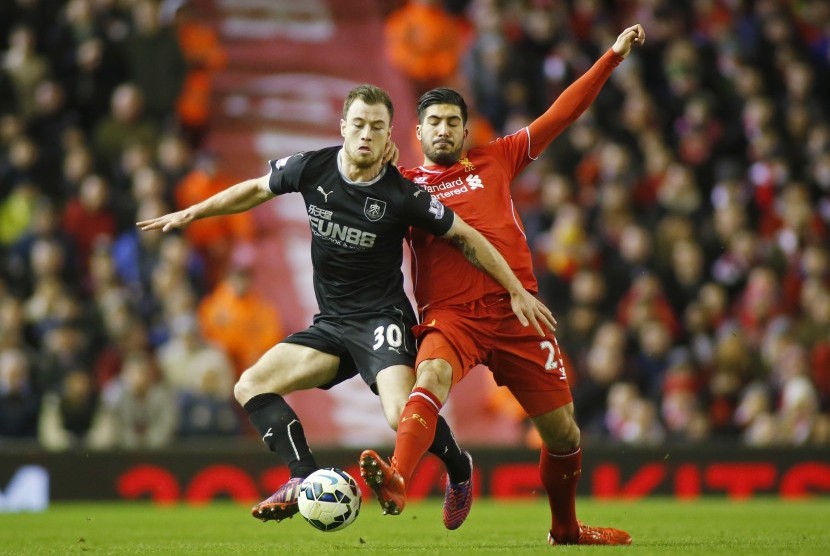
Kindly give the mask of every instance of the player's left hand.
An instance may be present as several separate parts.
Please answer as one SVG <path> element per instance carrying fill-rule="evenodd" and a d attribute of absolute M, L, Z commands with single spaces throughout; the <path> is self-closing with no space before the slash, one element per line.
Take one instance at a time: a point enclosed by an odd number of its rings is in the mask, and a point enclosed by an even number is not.
<path fill-rule="evenodd" d="M 612 47 L 615 53 L 624 58 L 628 55 L 634 46 L 642 46 L 645 40 L 645 32 L 641 24 L 636 24 L 629 27 L 620 34 Z"/>
<path fill-rule="evenodd" d="M 545 332 L 543 326 L 547 327 L 551 332 L 555 332 L 557 322 L 548 308 L 540 301 L 530 293 L 525 290 L 515 294 L 511 294 L 511 308 L 523 326 L 532 325 L 540 337 L 545 337 Z"/>
<path fill-rule="evenodd" d="M 382 160 L 382 164 L 392 164 L 393 166 L 397 166 L 399 157 L 399 151 L 395 143 L 390 139 L 386 144 L 383 155 Z"/>

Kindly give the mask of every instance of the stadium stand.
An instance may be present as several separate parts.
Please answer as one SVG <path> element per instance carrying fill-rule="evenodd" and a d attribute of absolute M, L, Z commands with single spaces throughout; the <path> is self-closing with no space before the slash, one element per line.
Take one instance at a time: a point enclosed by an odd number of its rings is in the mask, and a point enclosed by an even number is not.
<path fill-rule="evenodd" d="M 461 52 L 455 73 L 445 78 L 471 101 L 475 142 L 515 131 L 530 121 L 597 58 L 625 24 L 641 22 L 648 41 L 618 68 L 596 101 L 514 185 L 514 196 L 535 254 L 542 296 L 560 320 L 559 340 L 567 351 L 576 408 L 586 439 L 635 444 L 717 441 L 750 445 L 828 445 L 830 435 L 830 4 L 822 0 L 745 2 L 459 0 L 429 3 L 456 21 Z M 281 202 L 244 220 L 170 237 L 134 231 L 134 221 L 163 212 L 263 167 L 265 159 L 338 142 L 336 131 L 323 126 L 336 119 L 344 90 L 371 79 L 391 91 L 396 103 L 396 137 L 405 165 L 420 161 L 410 135 L 418 89 L 367 36 L 383 37 L 386 23 L 416 1 L 292 2 L 254 19 L 243 8 L 221 10 L 213 0 L 168 0 L 8 0 L 0 8 L 0 441 L 40 442 L 46 449 L 160 447 L 182 438 L 239 434 L 240 424 L 227 386 L 235 354 L 209 343 L 194 328 L 200 307 L 233 267 L 232 252 L 257 249 L 254 288 L 270 303 L 275 337 L 305 325 L 310 316 L 304 247 L 306 223 Z M 460 440 L 534 443 L 520 410 L 480 373 L 474 373 L 446 410 L 481 417 L 487 436 L 459 424 Z M 298 402 L 319 412 L 307 425 L 311 441 L 347 442 L 360 436 L 332 425 L 376 427 L 321 410 L 346 407 L 357 389 L 309 395 Z M 216 366 L 177 390 L 169 381 L 171 361 L 200 361 Z M 136 433 L 118 440 L 111 430 L 121 422 Z M 347 58 L 346 41 L 361 53 L 359 62 Z M 286 276 L 277 289 L 262 276 Z M 217 234 L 234 240 L 221 246 Z"/>

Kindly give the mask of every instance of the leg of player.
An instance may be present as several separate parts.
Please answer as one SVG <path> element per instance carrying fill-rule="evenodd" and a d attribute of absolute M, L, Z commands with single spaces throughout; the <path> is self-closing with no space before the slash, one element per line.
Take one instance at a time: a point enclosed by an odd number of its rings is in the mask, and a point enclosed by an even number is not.
<path fill-rule="evenodd" d="M 291 478 L 272 495 L 252 508 L 252 515 L 263 521 L 273 520 L 278 521 L 291 517 L 298 512 L 297 501 L 300 482 L 308 475 L 319 468 L 310 450 L 299 418 L 282 396 L 292 392 L 317 387 L 333 379 L 337 371 L 340 358 L 304 346 L 282 343 L 270 349 L 250 368 L 243 373 L 234 388 L 235 397 L 243 407 L 250 421 L 270 451 L 276 453 L 289 468 Z"/>
<path fill-rule="evenodd" d="M 625 532 L 617 529 L 589 526 L 577 521 L 575 505 L 576 488 L 581 474 L 581 466 L 582 454 L 580 444 L 580 432 L 573 416 L 573 404 L 569 403 L 553 411 L 533 418 L 534 423 L 538 430 L 544 443 L 540 458 L 540 475 L 543 484 L 547 490 L 552 519 L 548 540 L 549 544 L 631 545 L 631 537 Z"/>
<path fill-rule="evenodd" d="M 472 501 L 472 457 L 458 446 L 447 424 L 439 414 L 440 409 L 447 397 L 452 383 L 452 365 L 443 359 L 429 359 L 421 363 L 418 368 L 415 388 L 411 391 L 398 421 L 395 451 L 390 463 L 386 463 L 378 454 L 371 450 L 364 451 L 360 459 L 361 474 L 377 496 L 385 514 L 397 515 L 403 510 L 406 500 L 406 485 L 424 453 L 428 451 L 440 457 L 448 468 L 448 483 L 445 495 L 444 512 L 444 523 L 447 528 L 454 529 L 461 525 L 469 513 Z"/>

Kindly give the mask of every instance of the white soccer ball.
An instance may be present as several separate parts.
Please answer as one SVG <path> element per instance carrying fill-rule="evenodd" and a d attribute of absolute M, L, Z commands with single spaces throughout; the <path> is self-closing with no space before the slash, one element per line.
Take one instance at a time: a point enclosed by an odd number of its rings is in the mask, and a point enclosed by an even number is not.
<path fill-rule="evenodd" d="M 301 483 L 298 501 L 299 513 L 314 527 L 322 531 L 330 532 L 340 530 L 348 526 L 357 518 L 361 505 L 361 491 L 354 478 L 344 471 L 337 468 L 325 468 L 316 471 L 310 475 Z"/>

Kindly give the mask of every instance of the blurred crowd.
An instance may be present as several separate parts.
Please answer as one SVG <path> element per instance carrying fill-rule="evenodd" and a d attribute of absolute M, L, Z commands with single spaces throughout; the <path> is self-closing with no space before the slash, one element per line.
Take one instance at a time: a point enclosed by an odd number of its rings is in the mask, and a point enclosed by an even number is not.
<path fill-rule="evenodd" d="M 238 374 L 284 335 L 277 313 L 251 287 L 253 222 L 248 214 L 200 222 L 181 233 L 137 233 L 134 222 L 192 204 L 229 185 L 201 144 L 209 118 L 211 75 L 225 64 L 225 53 L 213 29 L 200 20 L 198 11 L 180 1 L 129 0 L 7 0 L 0 9 L 0 260 L 0 445 L 15 440 L 35 440 L 53 451 L 72 447 L 142 449 L 165 446 L 182 439 L 238 435 L 244 428 L 231 390 Z"/>
<path fill-rule="evenodd" d="M 417 93 L 439 84 L 458 87 L 470 102 L 473 143 L 516 131 L 539 114 L 610 46 L 624 27 L 638 21 L 646 28 L 647 42 L 618 67 L 592 107 L 513 186 L 534 255 L 542 296 L 558 317 L 559 339 L 567 354 L 577 416 L 586 439 L 642 444 L 721 440 L 754 446 L 829 444 L 830 438 L 830 4 L 822 0 L 578 0 L 413 0 L 387 2 L 387 53 Z M 230 184 L 201 142 L 209 126 L 211 76 L 225 65 L 225 54 L 214 30 L 183 0 L 10 0 L 0 3 L 0 441 L 35 440 L 47 448 L 153 448 L 186 439 L 237 435 L 245 429 L 231 391 L 237 375 L 284 334 L 278 315 L 251 287 L 255 227 L 249 214 L 200 221 L 182 233 L 136 233 L 134 222 L 192 204 Z M 498 391 L 492 397 L 492 410 L 524 418 Z"/>
<path fill-rule="evenodd" d="M 534 255 L 542 295 L 558 319 L 558 338 L 569 358 L 576 414 L 585 438 L 642 444 L 721 440 L 754 446 L 830 444 L 830 30 L 830 4 L 824 0 L 414 0 L 397 3 L 388 19 L 386 45 L 389 60 L 408 76 L 416 94 L 440 83 L 458 87 L 473 106 L 473 142 L 517 131 L 542 112 L 611 45 L 625 26 L 642 23 L 648 38 L 616 70 L 592 107 L 512 186 Z M 512 400 L 496 391 L 492 409 L 523 418 Z"/>

